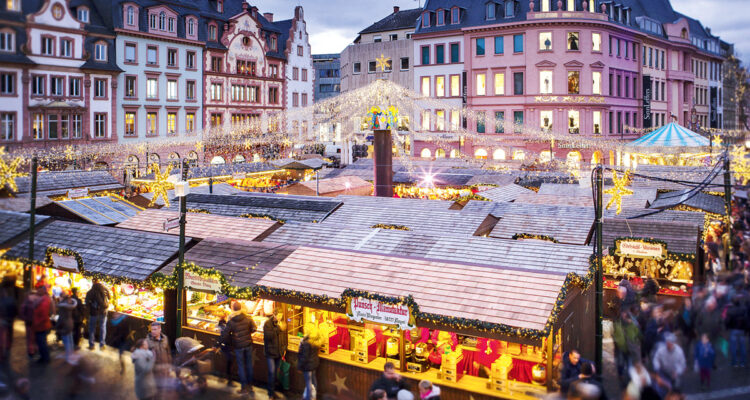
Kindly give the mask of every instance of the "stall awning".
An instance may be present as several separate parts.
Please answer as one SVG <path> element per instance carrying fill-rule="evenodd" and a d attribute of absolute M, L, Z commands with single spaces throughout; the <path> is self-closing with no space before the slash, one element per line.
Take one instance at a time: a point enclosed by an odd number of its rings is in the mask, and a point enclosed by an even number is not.
<path fill-rule="evenodd" d="M 624 219 L 604 218 L 603 223 L 603 246 L 608 247 L 615 246 L 615 239 L 627 237 L 660 240 L 666 242 L 668 251 L 676 253 L 693 254 L 697 252 L 701 229 L 693 225 L 679 222 L 667 222 L 653 223 L 653 221 L 634 219 L 628 220 Z"/>
<path fill-rule="evenodd" d="M 230 217 L 200 213 L 187 212 L 186 216 L 187 220 L 185 227 L 187 236 L 203 239 L 209 237 L 214 237 L 249 241 L 258 240 L 280 225 L 277 221 L 260 218 L 246 218 Z M 116 226 L 125 229 L 162 233 L 164 222 L 169 219 L 179 218 L 179 212 L 152 209 L 148 209 Z M 173 229 L 168 233 L 174 235 L 179 234 L 179 229 Z"/>
<path fill-rule="evenodd" d="M 680 191 L 660 193 L 655 201 L 651 204 L 650 208 L 658 209 L 662 209 L 675 207 L 681 204 L 690 207 L 715 214 L 726 214 L 724 199 L 719 197 L 701 192 L 695 193 L 695 190 L 688 189 L 678 190 Z"/>
<path fill-rule="evenodd" d="M 626 144 L 626 147 L 643 148 L 657 148 L 661 147 L 680 148 L 697 148 L 710 146 L 710 140 L 700 135 L 675 123 L 670 123 L 632 142 Z"/>
<path fill-rule="evenodd" d="M 512 214 L 505 214 L 500 219 L 493 229 L 489 236 L 494 238 L 511 239 L 520 235 L 535 235 L 546 236 L 561 243 L 579 245 L 584 245 L 587 241 L 589 235 L 594 222 L 593 218 L 587 218 L 583 216 L 574 220 L 562 220 L 557 218 L 540 216 L 529 217 L 528 215 Z"/>
<path fill-rule="evenodd" d="M 532 193 L 533 191 L 522 186 L 511 183 L 476 193 L 480 196 L 496 202 L 510 202 L 516 200 L 517 197 L 524 193 Z"/>
<path fill-rule="evenodd" d="M 34 262 L 41 264 L 46 261 L 46 252 L 49 247 L 71 250 L 81 256 L 84 272 L 101 274 L 114 278 L 123 278 L 142 281 L 161 268 L 178 254 L 179 238 L 172 235 L 135 231 L 111 227 L 61 221 L 53 221 L 39 230 L 35 235 Z M 22 241 L 7 252 L 3 258 L 24 259 L 28 258 L 28 241 Z M 189 246 L 193 239 L 187 236 L 185 245 Z"/>
<path fill-rule="evenodd" d="M 88 222 L 99 225 L 113 225 L 124 221 L 134 216 L 143 209 L 134 204 L 115 196 L 98 196 L 77 199 L 63 200 L 54 202 L 57 206 L 61 207 Z"/>
<path fill-rule="evenodd" d="M 0 250 L 14 244 L 18 240 L 23 240 L 24 235 L 28 233 L 30 225 L 30 216 L 29 214 L 17 212 L 0 210 Z M 36 215 L 35 220 L 35 226 L 39 227 L 41 224 L 49 222 L 49 217 L 40 215 Z"/>

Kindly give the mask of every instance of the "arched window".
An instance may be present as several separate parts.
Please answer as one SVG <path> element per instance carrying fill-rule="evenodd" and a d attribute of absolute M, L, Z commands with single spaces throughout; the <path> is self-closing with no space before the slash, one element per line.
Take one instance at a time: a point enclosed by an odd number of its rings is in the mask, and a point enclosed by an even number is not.
<path fill-rule="evenodd" d="M 132 6 L 128 6 L 127 11 L 127 18 L 126 16 L 127 24 L 130 25 L 134 25 L 134 9 Z"/>
<path fill-rule="evenodd" d="M 572 151 L 568 153 L 566 158 L 567 164 L 571 165 L 575 165 L 579 164 L 582 159 L 581 153 L 577 151 Z"/>
<path fill-rule="evenodd" d="M 215 24 L 211 24 L 208 28 L 209 36 L 209 40 L 214 41 L 217 39 L 217 28 Z"/>
<path fill-rule="evenodd" d="M 159 29 L 161 30 L 165 30 L 165 28 L 166 16 L 164 12 L 161 12 L 159 15 Z"/>
<path fill-rule="evenodd" d="M 213 165 L 221 165 L 225 164 L 225 161 L 223 157 L 219 156 L 216 156 L 212 158 L 211 163 Z"/>
<path fill-rule="evenodd" d="M 476 159 L 481 159 L 486 160 L 488 157 L 488 153 L 485 149 L 481 148 L 480 148 L 476 150 L 475 151 L 474 155 Z"/>
<path fill-rule="evenodd" d="M 458 157 L 458 153 L 456 149 L 451 149 L 450 154 L 449 152 L 449 157 L 452 158 L 456 158 Z"/>
<path fill-rule="evenodd" d="M 525 158 L 525 152 L 522 150 L 515 150 L 513 153 L 513 160 L 524 160 Z"/>
<path fill-rule="evenodd" d="M 504 150 L 502 149 L 495 149 L 493 153 L 493 160 L 505 160 L 506 158 L 506 154 Z"/>
<path fill-rule="evenodd" d="M 594 166 L 602 162 L 602 154 L 601 152 L 597 150 L 592 155 L 591 161 L 591 165 Z"/>
<path fill-rule="evenodd" d="M 189 20 L 188 18 L 188 26 L 187 33 L 188 31 L 188 36 L 194 36 L 195 34 L 195 23 L 194 19 L 190 18 Z"/>
<path fill-rule="evenodd" d="M 688 38 L 688 30 L 686 28 L 682 28 L 681 33 L 681 38 L 686 39 Z"/>
<path fill-rule="evenodd" d="M 513 17 L 515 14 L 515 1 L 511 0 L 506 0 L 505 7 L 505 16 L 506 18 Z"/>
<path fill-rule="evenodd" d="M 426 148 L 423 148 L 420 154 L 422 158 L 431 158 L 431 153 L 430 149 Z"/>
<path fill-rule="evenodd" d="M 238 164 L 245 163 L 246 160 L 244 156 L 240 154 L 238 154 L 234 157 L 233 162 L 234 164 Z"/>
<path fill-rule="evenodd" d="M 446 157 L 446 153 L 444 149 L 437 149 L 435 154 L 436 156 L 436 158 L 444 158 Z"/>
<path fill-rule="evenodd" d="M 79 20 L 84 23 L 88 23 L 89 21 L 89 9 L 85 7 L 78 7 L 77 10 L 77 14 L 78 20 Z"/>
<path fill-rule="evenodd" d="M 160 156 L 156 153 L 152 153 L 150 154 L 149 155 L 149 162 L 151 163 L 155 163 L 159 164 L 160 162 Z"/>
<path fill-rule="evenodd" d="M 494 1 L 491 1 L 486 4 L 486 19 L 489 20 L 494 20 L 496 17 L 496 5 Z"/>

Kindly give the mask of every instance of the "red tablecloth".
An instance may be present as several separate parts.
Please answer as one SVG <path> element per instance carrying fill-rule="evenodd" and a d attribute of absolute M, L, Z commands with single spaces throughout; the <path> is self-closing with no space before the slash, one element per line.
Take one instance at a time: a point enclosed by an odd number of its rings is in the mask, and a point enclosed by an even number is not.
<path fill-rule="evenodd" d="M 513 366 L 508 374 L 508 378 L 521 382 L 532 383 L 532 368 L 537 364 L 536 362 L 516 359 L 513 359 Z"/>

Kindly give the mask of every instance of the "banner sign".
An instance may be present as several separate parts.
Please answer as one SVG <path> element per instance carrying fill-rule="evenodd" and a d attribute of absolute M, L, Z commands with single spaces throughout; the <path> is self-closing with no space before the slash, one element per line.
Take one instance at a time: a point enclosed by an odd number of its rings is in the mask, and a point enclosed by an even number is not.
<path fill-rule="evenodd" d="M 89 191 L 88 186 L 84 188 L 72 189 L 68 190 L 67 197 L 71 199 L 87 197 L 89 195 Z"/>
<path fill-rule="evenodd" d="M 643 129 L 651 128 L 653 125 L 651 116 L 652 82 L 651 77 L 647 75 L 643 75 L 643 80 L 642 86 L 643 92 L 643 119 Z"/>
<path fill-rule="evenodd" d="M 409 323 L 412 321 L 411 310 L 408 306 L 401 304 L 391 304 L 365 298 L 361 297 L 347 299 L 347 313 L 350 318 L 358 322 L 368 322 L 386 325 L 398 326 L 401 330 L 407 330 L 414 327 Z"/>
<path fill-rule="evenodd" d="M 666 245 L 659 243 L 651 243 L 635 240 L 619 240 L 617 244 L 616 254 L 622 256 L 641 258 L 662 259 L 666 253 Z"/>
<path fill-rule="evenodd" d="M 53 268 L 69 272 L 80 273 L 80 270 L 77 258 L 71 255 L 64 255 L 53 252 L 49 255 L 51 256 L 52 264 Z"/>
<path fill-rule="evenodd" d="M 186 270 L 184 273 L 184 286 L 191 289 L 203 291 L 208 292 L 217 293 L 221 291 L 221 283 L 218 279 L 214 278 L 207 277 L 203 277 L 195 273 Z"/>

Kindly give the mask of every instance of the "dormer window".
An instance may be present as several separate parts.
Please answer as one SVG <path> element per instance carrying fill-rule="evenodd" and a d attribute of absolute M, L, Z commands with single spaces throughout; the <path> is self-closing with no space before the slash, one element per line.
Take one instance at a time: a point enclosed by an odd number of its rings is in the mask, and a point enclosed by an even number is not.
<path fill-rule="evenodd" d="M 275 36 L 271 36 L 270 39 L 270 49 L 274 51 L 277 50 L 277 41 Z"/>
<path fill-rule="evenodd" d="M 488 2 L 486 5 L 486 19 L 489 20 L 494 20 L 496 17 L 496 4 L 493 2 Z"/>
<path fill-rule="evenodd" d="M 575 0 L 567 0 L 567 10 L 570 11 L 576 11 Z"/>
<path fill-rule="evenodd" d="M 21 0 L 7 0 L 6 5 L 7 10 L 10 11 L 21 11 Z"/>
<path fill-rule="evenodd" d="M 437 12 L 437 25 L 440 26 L 445 24 L 445 11 L 441 9 L 440 8 Z"/>
<path fill-rule="evenodd" d="M 625 23 L 628 25 L 630 25 L 631 21 L 631 17 L 630 19 L 631 14 L 631 10 L 629 9 L 625 11 Z"/>
<path fill-rule="evenodd" d="M 505 7 L 505 17 L 508 18 L 514 17 L 515 13 L 515 1 L 513 0 L 506 0 Z"/>
<path fill-rule="evenodd" d="M 460 9 L 457 7 L 453 7 L 451 10 L 451 23 L 454 24 L 458 24 L 460 20 Z"/>
<path fill-rule="evenodd" d="M 550 6 L 551 0 L 541 0 L 541 12 L 550 12 L 551 10 Z"/>
<path fill-rule="evenodd" d="M 88 23 L 89 21 L 89 9 L 85 7 L 79 7 L 77 10 L 77 14 L 78 20 L 79 20 L 84 23 Z"/>
<path fill-rule="evenodd" d="M 126 23 L 129 25 L 134 25 L 134 16 L 135 12 L 133 6 L 129 6 L 127 7 L 126 16 Z"/>
<path fill-rule="evenodd" d="M 7 30 L 0 32 L 0 52 L 13 52 L 15 44 L 15 32 L 6 27 Z"/>
<path fill-rule="evenodd" d="M 427 11 L 422 14 L 422 27 L 425 28 L 430 26 L 430 13 Z"/>
<path fill-rule="evenodd" d="M 588 3 L 589 10 L 588 11 L 593 13 L 596 12 L 596 5 L 594 0 L 589 0 Z"/>
<path fill-rule="evenodd" d="M 155 14 L 150 14 L 149 17 L 149 25 L 150 29 L 155 30 L 157 26 L 157 15 Z"/>
<path fill-rule="evenodd" d="M 106 43 L 101 42 L 95 44 L 95 61 L 107 61 L 107 47 L 108 47 Z"/>
<path fill-rule="evenodd" d="M 209 40 L 214 41 L 216 41 L 217 37 L 217 28 L 215 24 L 211 24 L 208 28 L 208 32 Z"/>
<path fill-rule="evenodd" d="M 165 30 L 166 18 L 166 14 L 163 12 L 162 11 L 159 15 L 159 30 Z"/>
<path fill-rule="evenodd" d="M 175 26 L 175 19 L 174 17 L 170 17 L 169 19 L 168 17 L 168 31 L 170 32 L 174 32 Z"/>
<path fill-rule="evenodd" d="M 686 39 L 688 38 L 688 32 L 686 28 L 682 28 L 681 34 L 681 38 Z"/>
<path fill-rule="evenodd" d="M 217 12 L 219 13 L 223 13 L 223 0 L 217 0 Z"/>
<path fill-rule="evenodd" d="M 188 36 L 195 36 L 195 20 L 191 18 L 189 18 L 187 22 L 187 32 Z"/>

